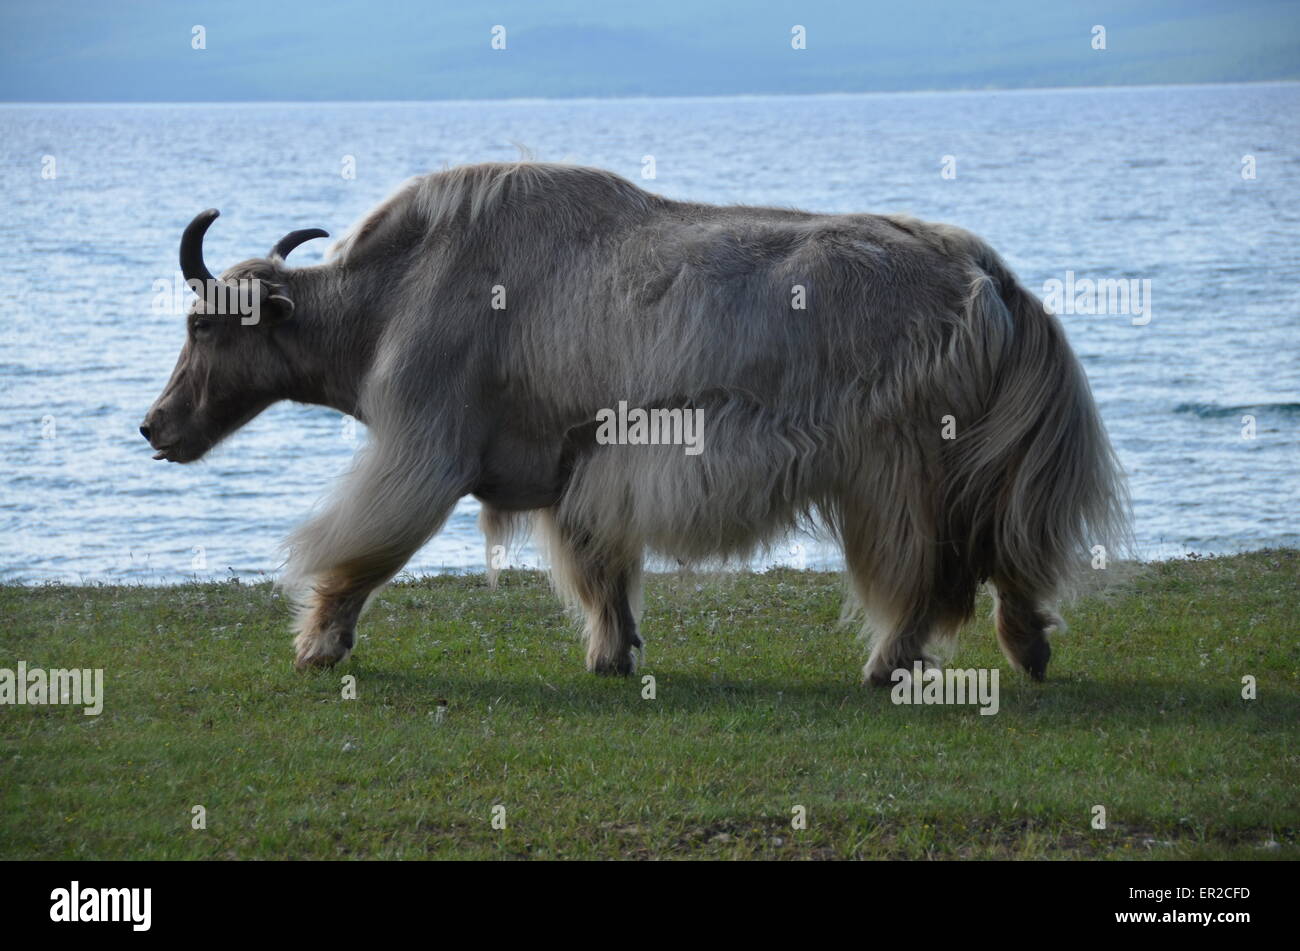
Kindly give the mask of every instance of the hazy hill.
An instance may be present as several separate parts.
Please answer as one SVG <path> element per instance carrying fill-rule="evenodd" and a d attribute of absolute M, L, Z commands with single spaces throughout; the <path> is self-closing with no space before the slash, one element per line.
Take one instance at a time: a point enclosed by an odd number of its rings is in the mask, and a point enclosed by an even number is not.
<path fill-rule="evenodd" d="M 663 0 L 624 7 L 573 0 L 503 0 L 473 5 L 422 0 L 223 2 L 44 0 L 24 3 L 8 0 L 0 11 L 0 99 L 15 101 L 220 100 L 344 100 L 771 93 L 1198 82 L 1300 78 L 1300 4 L 1292 0 L 1085 2 L 922 0 L 906 4 L 755 0 L 703 3 L 698 0 Z M 1092 50 L 1091 29 L 1096 23 L 1107 27 L 1107 50 Z M 491 27 L 506 26 L 507 49 L 490 49 Z M 791 27 L 807 29 L 807 49 L 791 49 Z M 191 49 L 191 28 L 206 27 L 206 50 Z"/>

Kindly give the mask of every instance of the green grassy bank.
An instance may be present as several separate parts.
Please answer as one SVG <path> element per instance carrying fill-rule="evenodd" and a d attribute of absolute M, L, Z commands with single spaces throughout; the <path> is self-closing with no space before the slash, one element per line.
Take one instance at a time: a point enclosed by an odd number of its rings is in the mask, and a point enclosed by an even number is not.
<path fill-rule="evenodd" d="M 1146 565 L 1122 583 L 1064 607 L 1071 631 L 1057 639 L 1048 683 L 1036 685 L 1011 672 L 996 649 L 986 597 L 949 663 L 958 667 L 1001 668 L 999 713 L 982 717 L 975 706 L 907 706 L 858 684 L 864 646 L 838 623 L 842 588 L 838 575 L 794 571 L 716 576 L 650 576 L 646 594 L 647 664 L 632 681 L 585 674 L 574 627 L 537 574 L 507 571 L 495 592 L 478 577 L 436 577 L 388 587 L 365 616 L 354 660 L 330 672 L 299 674 L 292 670 L 287 604 L 270 586 L 220 583 L 174 587 L 0 587 L 0 667 L 103 668 L 105 705 L 97 717 L 67 706 L 0 706 L 0 858 L 392 858 L 606 857 L 945 858 L 957 857 L 1290 858 L 1299 857 L 1300 552 L 1285 550 Z M 1242 699 L 1246 676 L 1255 677 L 1257 698 Z M 207 828 L 193 829 L 194 806 L 203 806 Z M 1097 805 L 1105 807 L 1106 829 L 1092 828 Z M 343 698 L 347 676 L 355 677 L 356 699 Z M 654 699 L 645 699 L 644 674 L 654 676 Z"/>

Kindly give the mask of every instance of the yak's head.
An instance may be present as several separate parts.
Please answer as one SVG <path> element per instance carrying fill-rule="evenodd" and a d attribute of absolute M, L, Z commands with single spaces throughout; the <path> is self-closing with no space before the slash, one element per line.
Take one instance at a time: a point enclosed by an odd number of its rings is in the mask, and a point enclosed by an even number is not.
<path fill-rule="evenodd" d="M 153 458 L 184 463 L 197 460 L 219 442 L 283 396 L 293 373 L 279 336 L 294 313 L 291 274 L 283 260 L 299 243 L 328 234 L 320 229 L 293 231 L 280 240 L 266 257 L 242 262 L 215 279 L 203 261 L 203 237 L 219 211 L 212 208 L 197 215 L 183 233 L 180 248 L 181 271 L 197 296 L 187 312 L 187 337 L 168 384 L 146 414 L 139 431 L 157 451 Z"/>

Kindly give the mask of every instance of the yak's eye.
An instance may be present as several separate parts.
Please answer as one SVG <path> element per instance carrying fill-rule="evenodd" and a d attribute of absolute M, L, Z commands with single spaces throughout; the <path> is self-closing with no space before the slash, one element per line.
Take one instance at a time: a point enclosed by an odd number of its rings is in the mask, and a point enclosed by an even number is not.
<path fill-rule="evenodd" d="M 214 322 L 210 318 L 202 317 L 198 317 L 194 320 L 193 327 L 196 333 L 203 333 L 209 331 L 214 326 Z"/>

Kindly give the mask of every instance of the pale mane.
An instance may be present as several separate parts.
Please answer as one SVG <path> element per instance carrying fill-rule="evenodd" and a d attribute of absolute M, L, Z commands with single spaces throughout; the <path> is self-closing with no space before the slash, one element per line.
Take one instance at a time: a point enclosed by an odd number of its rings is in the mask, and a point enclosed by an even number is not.
<path fill-rule="evenodd" d="M 455 167 L 409 179 L 330 247 L 329 258 L 346 266 L 363 260 L 372 251 L 387 252 L 406 235 L 428 235 L 452 225 L 473 226 L 509 202 L 545 202 L 559 217 L 580 216 L 591 206 L 611 200 L 644 209 L 656 199 L 621 176 L 599 169 L 569 164 L 520 161 L 508 163 L 487 163 Z"/>

